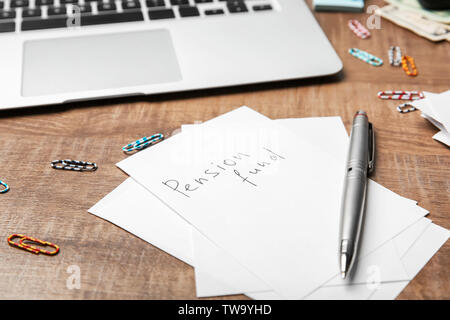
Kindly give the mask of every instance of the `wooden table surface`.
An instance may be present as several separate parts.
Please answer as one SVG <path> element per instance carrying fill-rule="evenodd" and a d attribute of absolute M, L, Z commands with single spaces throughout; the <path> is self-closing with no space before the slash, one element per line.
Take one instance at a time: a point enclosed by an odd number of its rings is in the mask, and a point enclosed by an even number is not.
<path fill-rule="evenodd" d="M 446 228 L 450 228 L 450 149 L 430 137 L 438 131 L 417 112 L 402 115 L 395 110 L 397 103 L 379 100 L 375 94 L 381 90 L 418 90 L 441 92 L 450 88 L 450 43 L 433 43 L 382 19 L 380 30 L 373 30 L 371 40 L 359 40 L 347 27 L 348 18 L 366 19 L 368 14 L 344 13 L 314 13 L 344 64 L 344 72 L 330 78 L 294 81 L 181 93 L 2 111 L 0 115 L 0 178 L 11 186 L 11 191 L 1 195 L 0 248 L 0 299 L 195 299 L 194 269 L 114 225 L 90 214 L 86 211 L 127 177 L 114 164 L 125 157 L 120 148 L 132 140 L 158 132 L 169 134 L 183 124 L 207 120 L 242 105 L 247 105 L 272 118 L 324 116 L 341 116 L 348 130 L 355 111 L 360 108 L 366 109 L 377 133 L 377 167 L 374 180 L 403 196 L 417 200 L 421 206 L 429 210 L 431 220 Z M 450 299 L 450 246 L 448 241 L 400 295 L 399 299 Z M 9 247 L 5 239 L 12 233 L 21 233 L 57 243 L 62 249 L 57 256 L 36 255 Z M 415 58 L 419 74 L 416 78 L 406 76 L 400 68 L 391 67 L 387 62 L 387 49 L 392 45 L 399 45 L 405 53 Z M 49 166 L 50 160 L 66 158 L 98 162 L 99 168 L 95 173 L 79 173 L 54 170 Z M 385 65 L 377 69 L 352 57 L 347 52 L 350 47 L 358 47 L 385 59 Z M 81 289 L 67 289 L 66 282 L 70 275 L 67 270 L 72 264 L 80 267 Z M 373 1 L 368 4 L 384 5 L 382 1 Z M 242 298 L 246 296 L 231 296 L 223 299 Z"/>

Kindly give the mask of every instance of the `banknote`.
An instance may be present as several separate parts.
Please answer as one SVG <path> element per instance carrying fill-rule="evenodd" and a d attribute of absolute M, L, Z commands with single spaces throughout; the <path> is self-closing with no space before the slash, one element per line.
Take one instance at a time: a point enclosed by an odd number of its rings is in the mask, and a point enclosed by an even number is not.
<path fill-rule="evenodd" d="M 386 0 L 384 1 L 403 9 L 408 10 L 422 15 L 430 20 L 436 21 L 441 23 L 450 24 L 450 10 L 443 10 L 439 11 L 435 10 L 427 10 L 423 8 L 420 4 L 418 0 Z"/>
<path fill-rule="evenodd" d="M 439 23 L 425 18 L 421 15 L 411 11 L 403 10 L 400 8 L 393 5 L 390 5 L 380 8 L 375 11 L 376 14 L 398 25 L 410 30 L 423 37 L 432 41 L 440 41 L 445 40 L 450 41 L 450 26 L 445 24 Z"/>

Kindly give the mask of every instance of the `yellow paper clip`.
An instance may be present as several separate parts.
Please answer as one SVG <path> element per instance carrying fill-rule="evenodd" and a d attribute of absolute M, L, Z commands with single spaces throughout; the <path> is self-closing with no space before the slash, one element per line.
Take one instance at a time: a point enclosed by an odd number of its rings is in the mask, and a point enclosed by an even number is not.
<path fill-rule="evenodd" d="M 401 59 L 402 68 L 407 75 L 410 76 L 417 76 L 418 74 L 414 59 L 414 58 L 404 55 Z M 411 71 L 408 66 L 408 61 L 411 67 Z"/>
<path fill-rule="evenodd" d="M 15 247 L 21 249 L 37 254 L 42 253 L 42 254 L 51 255 L 55 255 L 59 252 L 59 248 L 60 247 L 55 244 L 45 241 L 41 240 L 31 237 L 20 234 L 13 234 L 9 236 L 7 240 L 9 244 L 10 245 Z M 30 241 L 36 243 L 40 245 L 53 247 L 55 249 L 54 251 L 50 251 L 35 247 L 29 244 L 24 243 L 24 241 Z M 19 242 L 14 242 L 13 239 L 16 238 L 20 238 Z"/>

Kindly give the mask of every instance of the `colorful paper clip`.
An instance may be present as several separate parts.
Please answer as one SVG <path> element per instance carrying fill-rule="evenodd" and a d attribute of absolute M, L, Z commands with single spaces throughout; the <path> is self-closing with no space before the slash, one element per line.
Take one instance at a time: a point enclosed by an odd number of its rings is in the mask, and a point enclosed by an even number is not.
<path fill-rule="evenodd" d="M 380 66 L 383 64 L 383 60 L 369 53 L 356 48 L 350 48 L 349 51 L 350 54 L 359 59 L 373 66 Z"/>
<path fill-rule="evenodd" d="M 126 146 L 122 147 L 122 150 L 126 153 L 138 150 L 141 150 L 149 146 L 157 143 L 164 139 L 164 135 L 160 133 L 153 135 L 149 137 L 144 137 L 135 141 L 135 142 L 126 145 Z"/>
<path fill-rule="evenodd" d="M 402 68 L 408 76 L 417 76 L 418 74 L 414 59 L 412 57 L 405 55 L 401 57 L 401 60 Z M 411 71 L 408 66 L 408 61 L 411 67 Z"/>
<path fill-rule="evenodd" d="M 51 167 L 55 169 L 65 170 L 78 171 L 93 171 L 97 170 L 98 167 L 96 163 L 83 161 L 73 160 L 67 159 L 65 160 L 55 160 L 51 162 Z"/>
<path fill-rule="evenodd" d="M 388 53 L 389 61 L 390 65 L 395 66 L 397 67 L 401 65 L 402 59 L 402 55 L 401 50 L 399 46 L 391 46 L 389 49 Z"/>
<path fill-rule="evenodd" d="M 10 187 L 4 182 L 0 180 L 0 193 L 5 193 L 9 191 L 10 189 Z"/>
<path fill-rule="evenodd" d="M 424 98 L 424 96 L 423 92 L 417 91 L 381 91 L 377 93 L 377 95 L 380 99 L 389 100 L 419 100 Z"/>
<path fill-rule="evenodd" d="M 368 38 L 371 34 L 370 33 L 358 20 L 352 19 L 348 21 L 348 25 L 349 27 L 359 38 L 364 39 Z"/>
<path fill-rule="evenodd" d="M 405 103 L 398 106 L 397 107 L 398 112 L 403 113 L 408 113 L 417 110 L 416 108 L 409 103 Z"/>
<path fill-rule="evenodd" d="M 42 253 L 42 254 L 51 255 L 56 255 L 59 251 L 59 246 L 55 244 L 45 241 L 41 240 L 31 237 L 20 234 L 13 234 L 9 236 L 7 240 L 9 244 L 10 245 L 15 247 L 21 249 L 37 254 Z M 35 247 L 29 244 L 24 243 L 24 241 L 29 241 L 44 246 L 49 246 L 54 248 L 55 250 L 54 251 L 50 251 L 42 249 L 38 247 Z M 14 242 L 13 239 L 16 238 L 20 238 L 19 242 Z"/>

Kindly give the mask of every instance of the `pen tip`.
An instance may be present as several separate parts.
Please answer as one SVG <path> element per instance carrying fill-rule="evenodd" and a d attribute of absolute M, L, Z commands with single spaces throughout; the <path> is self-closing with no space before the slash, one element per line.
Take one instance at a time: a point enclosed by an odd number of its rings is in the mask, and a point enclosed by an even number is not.
<path fill-rule="evenodd" d="M 342 279 L 345 279 L 348 269 L 348 258 L 346 253 L 343 253 L 342 252 L 340 261 L 341 265 L 341 269 L 340 267 L 341 275 Z"/>

